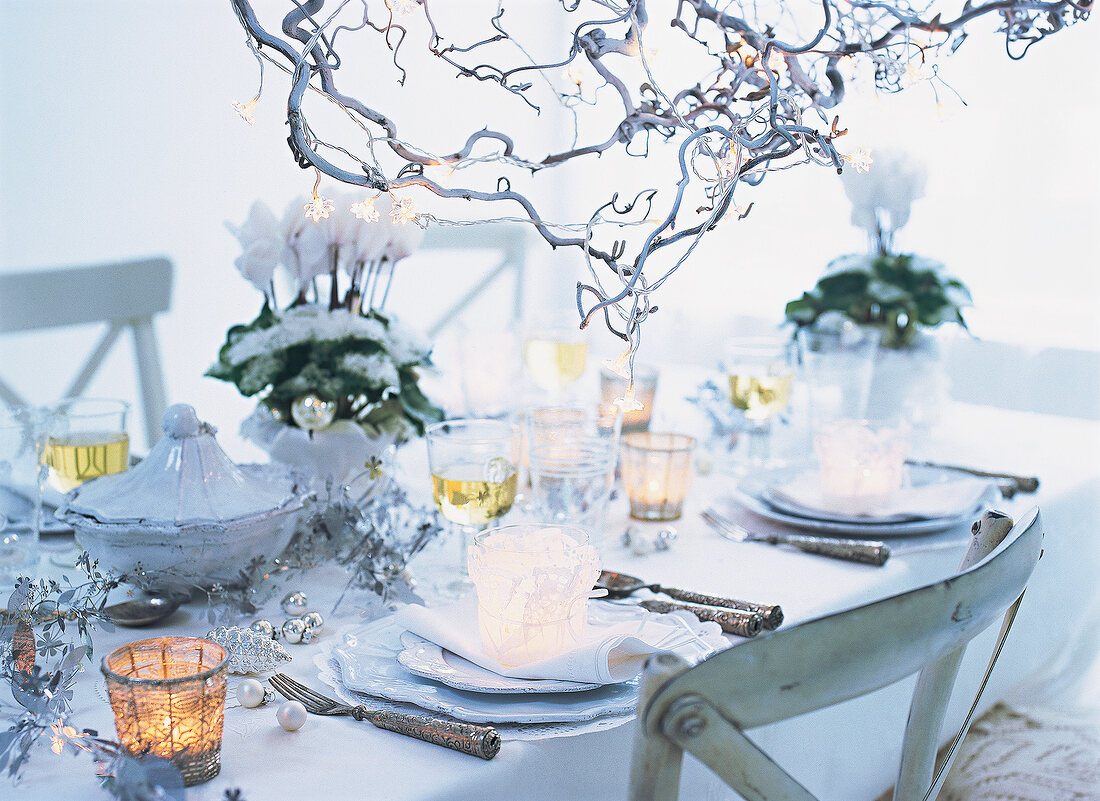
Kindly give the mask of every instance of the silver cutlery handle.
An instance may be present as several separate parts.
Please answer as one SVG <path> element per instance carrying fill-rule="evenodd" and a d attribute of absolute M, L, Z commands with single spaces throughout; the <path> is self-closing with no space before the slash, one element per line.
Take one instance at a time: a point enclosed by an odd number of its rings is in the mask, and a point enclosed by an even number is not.
<path fill-rule="evenodd" d="M 770 543 L 791 545 L 804 552 L 844 560 L 879 566 L 883 566 L 890 556 L 889 547 L 882 542 L 835 538 L 825 538 L 794 534 L 771 534 L 762 536 Z"/>
<path fill-rule="evenodd" d="M 685 610 L 696 616 L 699 620 L 717 622 L 724 632 L 746 637 L 753 637 L 760 633 L 763 628 L 763 618 L 757 613 L 739 609 L 722 608 L 656 600 L 645 600 L 639 604 L 644 608 L 655 613 L 666 613 L 678 610 Z"/>
<path fill-rule="evenodd" d="M 420 716 L 385 710 L 368 710 L 363 707 L 356 707 L 363 715 L 356 718 L 368 720 L 377 727 L 487 760 L 493 759 L 501 749 L 501 739 L 499 733 L 492 727 Z"/>
<path fill-rule="evenodd" d="M 780 605 L 768 605 L 717 596 L 713 596 L 681 589 L 661 586 L 658 590 L 674 599 L 689 603 L 743 610 L 749 612 L 758 614 L 762 617 L 764 628 L 771 630 L 777 629 L 785 617 Z"/>

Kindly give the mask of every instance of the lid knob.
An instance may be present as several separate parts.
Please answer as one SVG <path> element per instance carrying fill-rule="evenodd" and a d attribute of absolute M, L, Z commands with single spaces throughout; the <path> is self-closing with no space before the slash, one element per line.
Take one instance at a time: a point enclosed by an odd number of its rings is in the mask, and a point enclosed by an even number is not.
<path fill-rule="evenodd" d="M 162 418 L 162 430 L 169 437 L 179 439 L 196 436 L 200 431 L 202 425 L 194 408 L 187 404 L 175 404 L 167 408 Z"/>

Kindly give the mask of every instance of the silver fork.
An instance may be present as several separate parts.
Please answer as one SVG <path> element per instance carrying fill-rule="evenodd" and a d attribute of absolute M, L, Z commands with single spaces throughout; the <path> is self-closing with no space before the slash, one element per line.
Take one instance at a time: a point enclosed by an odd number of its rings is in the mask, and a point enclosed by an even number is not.
<path fill-rule="evenodd" d="M 742 542 L 762 542 L 774 545 L 789 545 L 808 553 L 878 566 L 884 565 L 890 555 L 889 547 L 883 542 L 793 534 L 761 534 L 752 532 L 740 525 L 724 517 L 712 508 L 707 508 L 700 514 L 705 522 L 726 539 Z"/>
<path fill-rule="evenodd" d="M 279 673 L 271 676 L 268 681 L 284 697 L 301 702 L 311 714 L 331 716 L 348 715 L 359 721 L 367 720 L 374 726 L 485 759 L 490 761 L 500 751 L 501 741 L 499 733 L 492 727 L 384 710 L 373 710 L 361 705 L 353 706 L 341 703 L 315 691 L 284 674 Z"/>

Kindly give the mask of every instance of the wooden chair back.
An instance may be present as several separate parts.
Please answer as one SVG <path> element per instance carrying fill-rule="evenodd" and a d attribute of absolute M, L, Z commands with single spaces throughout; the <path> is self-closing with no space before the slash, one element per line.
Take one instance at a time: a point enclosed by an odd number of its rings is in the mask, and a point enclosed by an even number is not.
<path fill-rule="evenodd" d="M 910 708 L 894 801 L 920 801 L 934 796 L 950 764 L 954 748 L 934 781 L 932 776 L 941 726 L 965 644 L 1003 615 L 1005 619 L 990 670 L 1041 552 L 1042 530 L 1039 512 L 1034 508 L 1015 526 L 1003 515 L 987 512 L 960 572 L 949 578 L 858 607 L 791 626 L 739 644 L 690 668 L 670 655 L 660 655 L 647 665 L 639 708 L 639 731 L 635 746 L 630 798 L 634 801 L 669 801 L 677 797 L 682 753 L 686 749 L 749 801 L 815 801 L 814 796 L 780 767 L 744 734 L 748 730 L 826 707 L 872 692 L 921 671 Z"/>
<path fill-rule="evenodd" d="M 77 397 L 83 394 L 118 338 L 128 329 L 132 333 L 135 364 L 141 396 L 146 442 L 149 447 L 159 439 L 161 417 L 167 405 L 165 383 L 153 325 L 154 316 L 169 309 L 171 298 L 173 265 L 166 257 L 144 259 L 87 266 L 0 274 L 0 335 L 106 322 L 107 328 L 61 397 Z M 10 384 L 0 377 L 0 399 L 13 408 L 28 405 L 26 399 Z"/>

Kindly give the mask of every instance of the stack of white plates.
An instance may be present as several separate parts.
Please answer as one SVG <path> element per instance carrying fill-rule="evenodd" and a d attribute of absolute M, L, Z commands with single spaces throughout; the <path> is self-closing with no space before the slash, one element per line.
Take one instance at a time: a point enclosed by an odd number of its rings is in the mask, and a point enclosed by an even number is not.
<path fill-rule="evenodd" d="M 923 515 L 919 509 L 907 509 L 904 513 L 872 514 L 857 514 L 795 501 L 782 489 L 800 477 L 806 468 L 786 468 L 749 475 L 740 481 L 734 492 L 735 500 L 750 511 L 771 521 L 798 528 L 823 533 L 872 538 L 902 537 L 933 533 L 971 523 L 1001 497 L 994 483 L 976 483 L 977 491 L 968 497 L 965 492 L 959 496 L 967 498 L 956 508 L 942 508 Z M 912 466 L 908 469 L 907 486 L 914 489 L 927 490 L 965 480 L 975 482 L 950 469 Z"/>
<path fill-rule="evenodd" d="M 438 714 L 469 722 L 495 725 L 507 738 L 518 739 L 547 736 L 618 726 L 632 719 L 638 699 L 638 678 L 619 683 L 597 684 L 561 680 L 512 678 L 498 675 L 405 630 L 391 616 L 345 630 L 337 641 L 324 649 L 317 659 L 322 679 L 350 703 Z M 589 619 L 639 613 L 637 608 L 593 603 Z M 699 635 L 716 651 L 728 646 L 729 642 L 706 627 Z"/>

